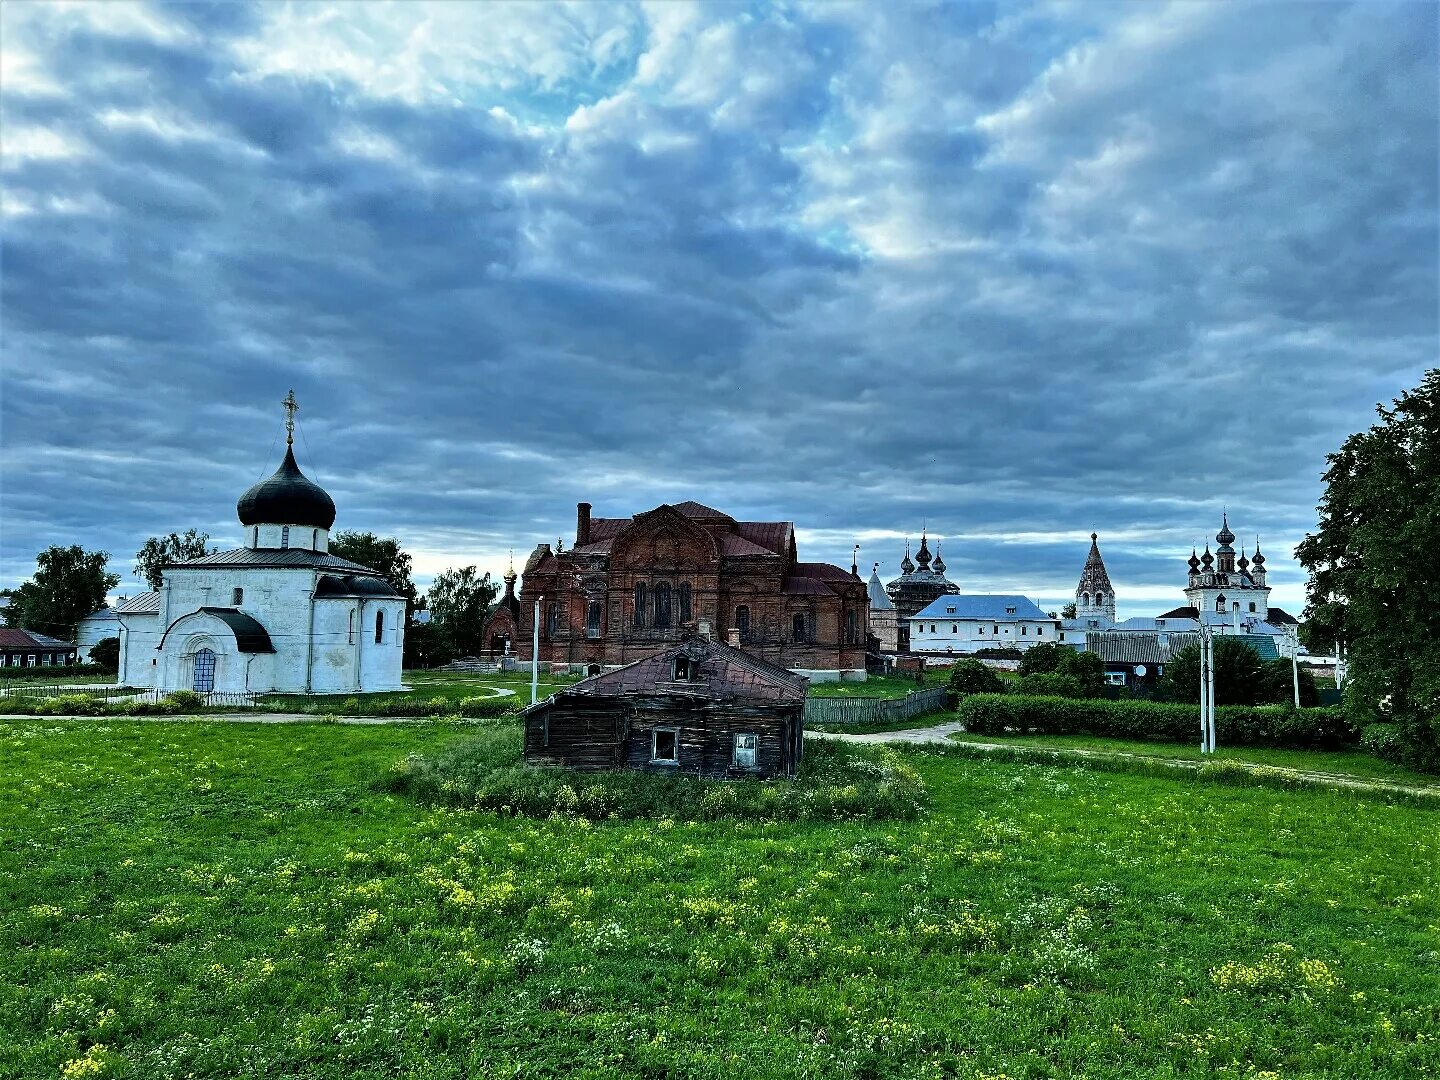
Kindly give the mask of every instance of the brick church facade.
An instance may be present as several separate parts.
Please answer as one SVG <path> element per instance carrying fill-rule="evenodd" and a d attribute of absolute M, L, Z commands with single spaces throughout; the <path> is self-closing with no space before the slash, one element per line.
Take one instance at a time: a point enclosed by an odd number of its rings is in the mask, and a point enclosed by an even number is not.
<path fill-rule="evenodd" d="M 524 568 L 513 651 L 522 659 L 530 660 L 535 602 L 541 598 L 540 657 L 541 661 L 616 666 L 644 658 L 689 636 L 710 635 L 780 667 L 802 671 L 864 672 L 868 623 L 868 593 L 856 570 L 799 561 L 792 522 L 744 522 L 694 502 L 660 506 L 630 518 L 592 518 L 590 503 L 578 504 L 575 544 L 568 551 L 539 544 Z"/>

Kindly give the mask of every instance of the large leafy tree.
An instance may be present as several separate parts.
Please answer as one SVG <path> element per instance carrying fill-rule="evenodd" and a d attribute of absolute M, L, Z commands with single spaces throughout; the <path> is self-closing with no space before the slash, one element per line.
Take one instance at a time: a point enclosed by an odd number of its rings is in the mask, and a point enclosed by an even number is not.
<path fill-rule="evenodd" d="M 73 640 L 78 620 L 104 606 L 107 593 L 119 583 L 120 576 L 107 571 L 108 552 L 87 552 L 79 545 L 66 547 L 53 546 L 37 554 L 37 568 L 34 576 L 14 591 L 5 614 L 7 624 L 65 640 Z"/>
<path fill-rule="evenodd" d="M 1396 724 L 1399 757 L 1413 766 L 1440 771 L 1440 584 L 1440 370 L 1427 371 L 1419 386 L 1401 395 L 1391 407 L 1377 406 L 1380 422 L 1348 438 L 1328 460 L 1318 526 L 1297 548 L 1297 556 L 1309 573 L 1306 618 L 1317 638 L 1343 642 L 1349 664 L 1344 700 L 1355 724 L 1389 720 Z"/>
<path fill-rule="evenodd" d="M 432 634 L 447 652 L 455 656 L 479 655 L 483 649 L 483 624 L 498 590 L 487 572 L 481 576 L 474 565 L 455 570 L 451 568 L 436 576 L 427 594 L 427 600 L 431 616 Z"/>
<path fill-rule="evenodd" d="M 1030 647 L 1023 654 L 1019 668 L 1022 678 L 1037 675 L 1054 675 L 1065 676 L 1073 680 L 1073 687 L 1065 692 L 1084 697 L 1098 697 L 1104 690 L 1104 665 L 1097 654 L 1080 651 L 1057 642 L 1045 642 Z M 1072 684 L 1051 683 L 1053 687 L 1068 686 Z M 1039 683 L 1032 686 L 1047 685 Z"/>
<path fill-rule="evenodd" d="M 1214 677 L 1216 705 L 1254 705 L 1265 699 L 1266 685 L 1260 656 L 1251 646 L 1234 637 L 1217 636 L 1213 639 L 1215 672 Z M 1199 703 L 1200 693 L 1200 648 L 1199 644 L 1187 646 L 1173 655 L 1166 665 L 1160 684 L 1160 693 L 1167 701 Z"/>
<path fill-rule="evenodd" d="M 1291 659 L 1282 657 L 1262 663 L 1261 702 L 1294 705 L 1295 682 L 1298 675 L 1300 695 L 1300 706 L 1306 708 L 1319 705 L 1319 692 L 1313 673 L 1306 666 L 1293 667 Z"/>
<path fill-rule="evenodd" d="M 411 556 L 401 548 L 398 539 L 391 537 L 381 538 L 370 532 L 340 531 L 331 536 L 328 550 L 330 554 L 367 566 L 384 576 L 387 581 L 407 602 L 407 621 L 417 608 L 417 591 L 411 579 L 412 565 Z"/>
<path fill-rule="evenodd" d="M 171 533 L 166 536 L 148 538 L 135 556 L 134 573 L 136 577 L 146 580 L 151 589 L 160 589 L 163 583 L 163 568 L 167 565 L 201 557 L 214 551 L 208 545 L 210 536 L 191 527 L 183 534 Z"/>

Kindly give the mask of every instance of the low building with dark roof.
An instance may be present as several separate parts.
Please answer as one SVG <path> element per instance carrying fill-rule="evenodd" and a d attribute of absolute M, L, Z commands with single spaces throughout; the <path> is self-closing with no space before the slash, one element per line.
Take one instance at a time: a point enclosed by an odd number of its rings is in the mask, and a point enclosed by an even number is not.
<path fill-rule="evenodd" d="M 725 778 L 794 777 L 803 751 L 803 714 L 808 680 L 740 649 L 695 637 L 622 667 L 583 680 L 524 710 L 524 757 L 527 764 L 593 770 L 628 770 Z"/>
<path fill-rule="evenodd" d="M 491 646 L 508 632 L 513 650 L 525 661 L 531 658 L 536 602 L 541 601 L 539 659 L 551 663 L 615 666 L 648 656 L 694 635 L 724 637 L 734 632 L 741 650 L 777 666 L 821 678 L 865 678 L 869 604 L 866 587 L 853 564 L 849 571 L 830 564 L 799 561 L 793 523 L 740 521 L 698 502 L 663 505 L 629 518 L 592 518 L 590 503 L 578 504 L 575 543 L 567 550 L 544 543 L 534 549 L 524 568 L 518 613 L 497 611 L 485 630 Z"/>
<path fill-rule="evenodd" d="M 344 693 L 400 690 L 406 602 L 379 572 L 327 552 L 336 509 L 328 493 L 300 472 L 289 437 L 285 454 L 277 471 L 245 491 L 236 506 L 243 533 L 243 545 L 163 567 L 162 588 L 122 600 L 114 611 L 120 627 L 120 683 L 169 690 L 244 692 Z M 287 400 L 287 428 L 293 433 L 293 396 Z"/>
<path fill-rule="evenodd" d="M 11 667 L 31 667 L 62 666 L 77 663 L 77 645 L 38 633 L 17 628 L 0 627 L 0 666 Z"/>

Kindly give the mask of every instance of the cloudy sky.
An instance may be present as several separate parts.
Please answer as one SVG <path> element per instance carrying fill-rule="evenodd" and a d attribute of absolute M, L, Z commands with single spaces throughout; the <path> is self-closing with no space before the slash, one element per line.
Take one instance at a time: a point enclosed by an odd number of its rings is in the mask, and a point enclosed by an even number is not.
<path fill-rule="evenodd" d="M 1191 544 L 1215 533 L 1223 506 L 1243 540 L 1261 534 L 1280 602 L 1299 612 L 1303 576 L 1285 556 L 1313 522 L 1325 454 L 1437 361 L 1437 6 L 1429 4 L 730 5 L 4 4 L 3 29 L 3 470 L 0 474 L 0 584 L 17 585 L 52 542 L 107 549 L 125 574 L 146 536 L 195 526 L 238 544 L 235 497 L 278 464 L 285 391 L 301 400 L 300 464 L 335 496 L 341 526 L 400 536 L 424 580 L 449 565 L 503 569 L 506 551 L 572 534 L 577 499 L 612 517 L 691 497 L 741 517 L 794 520 L 805 557 L 847 563 L 852 542 L 893 577 L 905 535 L 942 536 L 951 574 L 966 591 L 1023 591 L 1054 608 L 1071 593 L 1095 528 L 1126 616 L 1175 605 Z"/>

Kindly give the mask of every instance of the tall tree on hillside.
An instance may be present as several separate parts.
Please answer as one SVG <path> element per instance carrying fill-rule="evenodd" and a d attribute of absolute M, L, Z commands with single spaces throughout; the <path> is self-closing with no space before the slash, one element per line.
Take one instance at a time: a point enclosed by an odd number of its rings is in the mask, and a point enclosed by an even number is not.
<path fill-rule="evenodd" d="M 1380 423 L 1350 437 L 1329 457 L 1317 529 L 1300 544 L 1295 554 L 1309 572 L 1306 618 L 1317 638 L 1342 642 L 1349 660 L 1344 702 L 1355 724 L 1383 721 L 1396 723 L 1400 758 L 1413 766 L 1440 772 L 1440 605 L 1440 444 L 1440 370 L 1429 370 L 1418 387 L 1401 395 L 1391 408 L 1377 406 Z"/>
<path fill-rule="evenodd" d="M 391 537 L 381 538 L 370 532 L 342 531 L 332 535 L 329 545 L 329 553 L 371 568 L 384 576 L 387 581 L 407 602 L 407 623 L 417 606 L 417 591 L 411 580 L 412 564 L 411 556 L 401 548 L 398 539 Z"/>
<path fill-rule="evenodd" d="M 120 582 L 119 575 L 107 572 L 108 552 L 87 552 L 77 545 L 68 547 L 53 546 L 37 554 L 36 574 L 15 590 L 5 614 L 6 624 L 69 641 L 74 639 L 77 621 L 104 606 L 107 592 Z"/>
<path fill-rule="evenodd" d="M 431 616 L 432 634 L 444 641 L 448 652 L 456 656 L 479 655 L 483 649 L 483 624 L 498 590 L 488 574 L 480 575 L 473 565 L 456 570 L 448 570 L 436 577 L 427 593 L 427 600 Z"/>
<path fill-rule="evenodd" d="M 210 536 L 191 527 L 183 535 L 173 532 L 164 537 L 149 537 L 135 556 L 134 575 L 147 581 L 151 589 L 159 590 L 163 583 L 162 569 L 167 565 L 201 557 L 215 550 L 207 546 Z"/>

